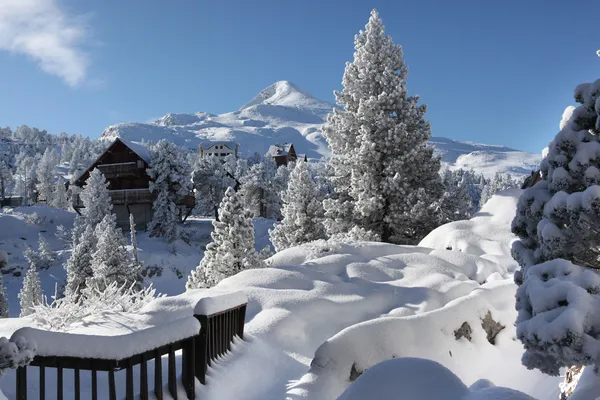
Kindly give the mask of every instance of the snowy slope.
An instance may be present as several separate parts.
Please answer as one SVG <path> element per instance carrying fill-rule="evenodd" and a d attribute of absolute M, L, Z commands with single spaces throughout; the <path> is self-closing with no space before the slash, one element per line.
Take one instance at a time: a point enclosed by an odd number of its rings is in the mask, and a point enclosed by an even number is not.
<path fill-rule="evenodd" d="M 321 133 L 321 129 L 327 114 L 334 108 L 333 104 L 315 98 L 288 81 L 279 81 L 264 89 L 256 96 L 237 111 L 218 115 L 202 112 L 194 114 L 169 114 L 151 123 L 124 123 L 107 127 L 102 134 L 101 138 L 112 140 L 116 137 L 138 142 L 143 140 L 156 142 L 161 139 L 167 139 L 179 145 L 195 149 L 202 141 L 234 141 L 238 143 L 242 154 L 250 155 L 256 152 L 264 154 L 271 144 L 287 142 L 293 143 L 297 153 L 307 154 L 309 158 L 318 158 L 329 155 L 329 150 L 326 142 Z M 542 156 L 499 146 L 460 142 L 440 137 L 433 137 L 430 142 L 445 164 L 451 168 L 473 168 L 491 178 L 497 172 L 509 172 L 519 175 L 528 174 L 539 165 Z"/>

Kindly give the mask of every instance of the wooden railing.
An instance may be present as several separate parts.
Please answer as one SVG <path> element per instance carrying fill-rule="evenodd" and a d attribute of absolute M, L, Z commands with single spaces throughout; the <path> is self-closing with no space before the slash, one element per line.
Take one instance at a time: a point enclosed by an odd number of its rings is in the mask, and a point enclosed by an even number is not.
<path fill-rule="evenodd" d="M 16 399 L 27 400 L 28 385 L 33 388 L 39 388 L 39 400 L 46 399 L 46 368 L 56 368 L 56 394 L 48 394 L 48 398 L 63 399 L 65 393 L 72 393 L 76 400 L 82 399 L 81 371 L 91 371 L 91 400 L 98 400 L 98 373 L 108 373 L 108 399 L 117 400 L 117 383 L 115 377 L 115 371 L 125 370 L 125 400 L 133 400 L 135 396 L 134 367 L 139 368 L 139 399 L 145 400 L 149 398 L 150 385 L 156 399 L 163 400 L 163 390 L 162 357 L 167 354 L 167 389 L 172 399 L 177 399 L 177 385 L 176 352 L 181 350 L 181 380 L 188 399 L 195 399 L 195 378 L 202 384 L 206 384 L 206 371 L 213 361 L 231 349 L 231 345 L 235 337 L 243 338 L 246 303 L 229 309 L 206 315 L 194 315 L 200 323 L 200 330 L 197 335 L 122 359 L 116 360 L 55 356 L 36 356 L 29 365 L 39 367 L 39 380 L 35 379 L 28 381 L 28 367 L 18 367 L 16 374 Z M 73 391 L 65 392 L 64 383 L 65 370 L 71 370 L 73 375 Z M 149 383 L 148 370 L 148 362 L 154 363 L 153 383 Z M 90 338 L 90 346 L 93 346 L 93 338 Z M 178 329 L 176 324 L 172 329 Z"/>
<path fill-rule="evenodd" d="M 135 204 L 151 204 L 158 197 L 148 189 L 126 189 L 124 190 L 115 190 L 109 191 L 111 199 L 112 205 Z M 195 197 L 192 195 L 187 195 L 177 200 L 177 205 L 182 205 L 189 209 L 195 208 Z M 73 197 L 72 203 L 74 208 L 77 209 L 84 208 L 84 204 L 78 194 Z"/>
<path fill-rule="evenodd" d="M 143 171 L 143 168 L 139 168 L 137 162 L 126 162 L 128 163 L 109 164 L 99 165 L 97 166 L 102 172 L 106 179 L 111 179 L 125 177 L 136 177 L 140 176 Z"/>

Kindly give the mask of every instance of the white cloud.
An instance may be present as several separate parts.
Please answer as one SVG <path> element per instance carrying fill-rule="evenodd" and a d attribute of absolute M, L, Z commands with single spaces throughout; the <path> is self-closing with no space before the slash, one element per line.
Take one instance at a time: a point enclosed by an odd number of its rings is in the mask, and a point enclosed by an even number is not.
<path fill-rule="evenodd" d="M 88 59 L 81 47 L 87 35 L 87 28 L 82 18 L 70 15 L 60 7 L 58 0 L 0 0 L 0 49 L 16 53 L 24 54 L 34 59 L 45 72 L 55 75 L 65 80 L 70 86 L 76 86 L 84 81 L 89 63 Z"/>

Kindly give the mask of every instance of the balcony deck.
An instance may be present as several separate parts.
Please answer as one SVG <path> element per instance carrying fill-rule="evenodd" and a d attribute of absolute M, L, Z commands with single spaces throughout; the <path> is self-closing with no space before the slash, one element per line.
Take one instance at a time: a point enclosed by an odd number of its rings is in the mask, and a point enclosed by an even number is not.
<path fill-rule="evenodd" d="M 127 205 L 142 204 L 151 204 L 156 199 L 157 195 L 151 192 L 147 189 L 135 189 L 115 190 L 109 191 L 111 198 L 112 205 L 122 205 L 129 204 Z M 195 204 L 195 197 L 190 194 L 179 199 L 176 203 L 178 205 L 184 206 L 189 209 L 194 208 Z M 77 209 L 85 208 L 79 194 L 73 200 L 73 207 Z"/>

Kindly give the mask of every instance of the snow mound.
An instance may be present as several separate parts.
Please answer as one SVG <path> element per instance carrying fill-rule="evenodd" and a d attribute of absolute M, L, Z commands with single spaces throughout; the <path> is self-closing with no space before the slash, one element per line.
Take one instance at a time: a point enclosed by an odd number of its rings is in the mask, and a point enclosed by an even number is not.
<path fill-rule="evenodd" d="M 405 400 L 474 400 L 478 399 L 511 400 L 534 400 L 530 396 L 510 389 L 491 386 L 487 385 L 482 388 L 473 387 L 467 388 L 457 376 L 437 362 L 418 358 L 402 358 L 385 361 L 378 364 L 367 371 L 337 399 L 340 400 L 361 400 L 365 399 L 394 400 L 401 398 Z"/>
<path fill-rule="evenodd" d="M 510 248 L 513 241 L 517 239 L 510 231 L 511 222 L 515 215 L 517 201 L 522 191 L 518 189 L 509 189 L 500 192 L 493 196 L 471 220 L 465 221 L 458 221 L 446 224 L 435 229 L 420 242 L 419 246 L 437 249 L 444 249 L 456 251 L 504 263 L 511 272 L 517 267 L 516 262 L 512 260 Z"/>

